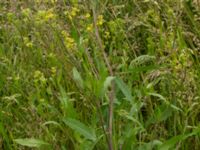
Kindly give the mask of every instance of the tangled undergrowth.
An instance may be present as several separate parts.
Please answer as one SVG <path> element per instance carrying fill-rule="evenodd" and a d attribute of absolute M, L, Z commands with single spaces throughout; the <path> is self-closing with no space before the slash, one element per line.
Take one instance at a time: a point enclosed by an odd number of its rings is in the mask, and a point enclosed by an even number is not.
<path fill-rule="evenodd" d="M 0 119 L 0 149 L 9 150 L 22 149 L 73 150 L 109 150 L 169 150 L 173 149 L 188 150 L 192 149 L 196 150 L 200 149 L 200 128 L 199 124 L 200 118 L 200 37 L 200 4 L 198 0 L 101 0 L 83 1 L 75 0 L 0 0 Z"/>

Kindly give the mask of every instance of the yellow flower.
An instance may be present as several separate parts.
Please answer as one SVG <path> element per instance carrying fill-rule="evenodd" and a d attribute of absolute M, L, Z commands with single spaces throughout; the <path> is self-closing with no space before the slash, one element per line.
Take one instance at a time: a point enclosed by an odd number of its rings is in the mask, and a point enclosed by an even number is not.
<path fill-rule="evenodd" d="M 86 13 L 85 16 L 86 19 L 90 18 L 92 16 L 88 13 Z"/>
<path fill-rule="evenodd" d="M 89 24 L 86 29 L 89 33 L 90 32 L 93 30 L 93 24 Z"/>
<path fill-rule="evenodd" d="M 70 43 L 74 43 L 75 42 L 73 38 L 69 37 L 66 37 L 66 41 Z"/>
<path fill-rule="evenodd" d="M 110 38 L 110 32 L 106 31 L 105 30 L 105 35 L 103 36 L 107 39 Z"/>
<path fill-rule="evenodd" d="M 70 15 L 68 15 L 68 17 L 71 21 L 72 20 L 72 16 Z"/>
<path fill-rule="evenodd" d="M 66 37 L 65 42 L 67 48 L 69 49 L 73 49 L 75 47 L 75 43 L 74 39 L 70 37 Z"/>
<path fill-rule="evenodd" d="M 71 21 L 72 19 L 72 17 L 68 11 L 64 11 L 64 15 L 66 15 Z"/>
<path fill-rule="evenodd" d="M 32 40 L 31 42 L 28 37 L 24 37 L 23 39 L 24 41 L 24 45 L 25 43 L 26 47 L 32 48 L 33 46 Z"/>
<path fill-rule="evenodd" d="M 35 2 L 39 4 L 40 2 L 41 4 L 41 0 L 35 0 Z"/>
<path fill-rule="evenodd" d="M 38 22 L 39 24 L 42 23 L 46 22 L 52 19 L 55 19 L 56 17 L 56 16 L 53 11 L 53 9 L 48 9 L 50 10 L 39 10 L 36 15 L 35 17 L 36 17 L 37 24 Z"/>
<path fill-rule="evenodd" d="M 49 3 L 49 2 L 53 4 L 54 4 L 59 0 L 35 0 L 35 2 L 39 4 L 43 2 L 45 3 Z"/>
<path fill-rule="evenodd" d="M 56 16 L 53 11 L 54 10 L 50 9 L 46 11 L 44 17 L 46 21 L 51 20 L 49 19 L 54 19 Z"/>
<path fill-rule="evenodd" d="M 56 71 L 56 67 L 51 67 L 51 71 L 52 75 L 55 75 L 57 70 Z"/>
<path fill-rule="evenodd" d="M 88 44 L 89 40 L 88 38 L 84 39 L 83 38 L 83 43 L 86 44 Z"/>
<path fill-rule="evenodd" d="M 41 76 L 42 72 L 41 74 L 41 71 L 37 70 L 34 72 L 34 78 L 36 79 Z"/>
<path fill-rule="evenodd" d="M 65 11 L 64 13 L 71 21 L 73 17 L 77 16 L 77 13 L 81 11 L 76 7 L 72 7 L 71 10 L 72 11 L 67 12 L 69 11 Z"/>
<path fill-rule="evenodd" d="M 31 48 L 33 47 L 33 43 L 32 42 L 28 42 L 27 44 L 26 42 L 26 46 L 30 48 Z"/>
<path fill-rule="evenodd" d="M 34 72 L 34 81 L 36 82 L 40 81 L 44 84 L 45 84 L 47 80 L 44 76 L 44 75 L 41 71 L 37 70 Z"/>
<path fill-rule="evenodd" d="M 73 15 L 73 17 L 76 16 L 79 11 L 80 13 L 80 10 L 76 7 L 72 7 L 72 9 L 70 13 L 72 17 Z"/>
<path fill-rule="evenodd" d="M 39 80 L 43 83 L 46 83 L 47 79 L 45 78 L 43 74 L 42 75 Z"/>
<path fill-rule="evenodd" d="M 66 31 L 62 31 L 61 34 L 62 34 L 64 38 L 64 42 L 66 46 L 68 49 L 72 49 L 75 48 L 76 44 L 74 39 L 70 37 L 70 36 Z"/>
<path fill-rule="evenodd" d="M 24 8 L 26 9 L 22 9 L 22 14 L 26 16 L 28 16 L 32 13 L 31 12 L 30 8 Z"/>
<path fill-rule="evenodd" d="M 104 23 L 103 15 L 99 15 L 97 19 L 97 25 L 100 26 Z"/>
<path fill-rule="evenodd" d="M 69 35 L 68 34 L 67 32 L 63 30 L 62 32 L 61 30 L 61 34 L 65 37 Z"/>
<path fill-rule="evenodd" d="M 48 12 L 45 17 L 46 21 L 47 20 L 55 18 L 55 15 L 53 13 L 49 12 Z"/>
<path fill-rule="evenodd" d="M 58 1 L 56 0 L 51 0 L 51 3 L 54 4 Z"/>

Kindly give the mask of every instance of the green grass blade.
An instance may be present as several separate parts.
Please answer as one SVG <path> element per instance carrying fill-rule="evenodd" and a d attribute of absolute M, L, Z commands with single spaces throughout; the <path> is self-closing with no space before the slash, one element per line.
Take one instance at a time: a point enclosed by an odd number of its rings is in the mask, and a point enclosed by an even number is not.
<path fill-rule="evenodd" d="M 20 145 L 30 147 L 37 147 L 38 148 L 42 146 L 49 145 L 49 143 L 47 143 L 41 140 L 32 138 L 29 139 L 27 138 L 23 139 L 14 139 L 14 143 L 15 142 Z"/>
<path fill-rule="evenodd" d="M 69 127 L 71 128 L 76 132 L 82 135 L 87 139 L 94 141 L 96 140 L 96 136 L 94 132 L 92 131 L 94 130 L 92 130 L 84 124 L 79 121 L 75 119 L 69 118 L 65 118 L 67 119 L 63 119 L 64 123 Z"/>

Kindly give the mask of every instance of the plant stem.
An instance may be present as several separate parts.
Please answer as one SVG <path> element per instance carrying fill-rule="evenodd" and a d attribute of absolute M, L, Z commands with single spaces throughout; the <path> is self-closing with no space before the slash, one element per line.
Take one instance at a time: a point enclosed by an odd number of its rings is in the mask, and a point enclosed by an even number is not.
<path fill-rule="evenodd" d="M 115 85 L 113 81 L 112 80 L 111 86 L 111 90 L 109 94 L 109 109 L 108 120 L 109 118 L 108 130 L 109 150 L 114 150 L 113 143 L 113 138 L 112 140 L 113 132 L 112 134 L 113 126 L 113 104 L 115 96 Z M 93 15 L 95 31 L 95 34 L 97 41 L 98 44 L 102 54 L 105 62 L 108 68 L 108 69 L 110 76 L 114 76 L 113 70 L 108 58 L 107 54 L 105 53 L 101 38 L 99 32 L 97 25 L 97 18 L 96 13 L 94 7 L 93 9 Z"/>

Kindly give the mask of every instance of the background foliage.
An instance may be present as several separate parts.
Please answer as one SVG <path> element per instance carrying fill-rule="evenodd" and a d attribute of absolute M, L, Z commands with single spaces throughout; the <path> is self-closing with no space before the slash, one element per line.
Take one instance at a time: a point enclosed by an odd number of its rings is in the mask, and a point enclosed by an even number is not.
<path fill-rule="evenodd" d="M 35 149 L 88 150 L 92 149 L 101 150 L 108 149 L 108 136 L 107 132 L 109 121 L 110 93 L 114 92 L 113 117 L 111 117 L 113 128 L 112 132 L 113 149 L 125 150 L 134 149 L 145 150 L 196 149 L 200 148 L 199 128 L 200 114 L 200 68 L 199 58 L 200 42 L 200 4 L 198 0 L 100 0 L 91 1 L 65 0 L 0 0 L 0 111 L 0 143 L 1 149 Z M 109 72 L 111 67 L 113 73 Z M 106 61 L 110 64 L 110 69 Z"/>

